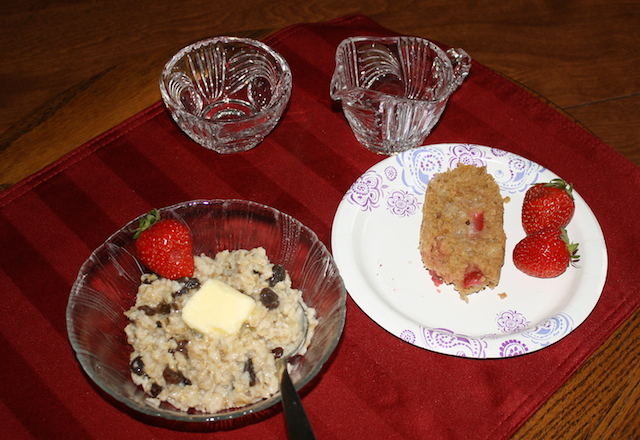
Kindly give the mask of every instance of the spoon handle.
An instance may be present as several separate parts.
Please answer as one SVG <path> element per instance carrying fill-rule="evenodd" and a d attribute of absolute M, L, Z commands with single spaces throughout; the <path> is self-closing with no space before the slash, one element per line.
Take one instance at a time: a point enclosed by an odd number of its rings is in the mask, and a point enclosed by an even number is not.
<path fill-rule="evenodd" d="M 301 440 L 314 440 L 315 438 L 312 428 L 305 411 L 300 398 L 291 380 L 285 364 L 281 379 L 281 391 L 284 415 L 288 433 L 290 439 Z"/>

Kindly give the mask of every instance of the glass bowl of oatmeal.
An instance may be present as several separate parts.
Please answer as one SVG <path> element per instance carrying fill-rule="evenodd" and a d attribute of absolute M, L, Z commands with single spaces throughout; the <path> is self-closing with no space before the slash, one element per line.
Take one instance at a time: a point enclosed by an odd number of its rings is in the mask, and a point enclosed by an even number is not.
<path fill-rule="evenodd" d="M 176 218 L 189 226 L 193 241 L 196 268 L 193 277 L 174 280 L 165 279 L 149 271 L 137 260 L 132 231 L 138 224 L 139 218 L 124 226 L 93 252 L 81 268 L 71 291 L 67 307 L 67 328 L 71 344 L 84 371 L 103 391 L 132 409 L 149 416 L 181 422 L 219 422 L 259 413 L 269 413 L 280 400 L 277 359 L 304 339 L 302 350 L 290 360 L 289 371 L 296 388 L 301 389 L 316 376 L 337 346 L 344 327 L 346 308 L 346 290 L 332 256 L 314 232 L 289 215 L 267 206 L 243 200 L 195 200 L 160 209 L 161 218 Z M 203 285 L 214 280 L 219 281 L 254 300 L 255 305 L 237 332 L 204 334 L 182 321 L 182 311 Z"/>

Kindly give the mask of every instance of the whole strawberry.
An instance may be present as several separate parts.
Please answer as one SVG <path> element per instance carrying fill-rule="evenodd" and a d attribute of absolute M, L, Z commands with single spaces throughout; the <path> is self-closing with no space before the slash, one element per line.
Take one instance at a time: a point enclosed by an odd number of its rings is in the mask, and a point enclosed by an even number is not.
<path fill-rule="evenodd" d="M 570 244 L 568 237 L 564 229 L 554 228 L 547 228 L 532 233 L 520 241 L 515 247 L 513 253 L 513 262 L 518 269 L 528 275 L 541 278 L 551 278 L 556 277 L 564 273 L 570 264 L 578 261 L 579 257 L 576 253 L 578 248 L 578 244 Z"/>
<path fill-rule="evenodd" d="M 140 220 L 140 227 L 133 230 L 137 254 L 141 262 L 154 272 L 162 277 L 174 280 L 183 277 L 192 277 L 194 270 L 193 244 L 190 230 L 186 225 L 175 219 L 161 219 L 158 210 L 153 210 Z"/>
<path fill-rule="evenodd" d="M 575 204 L 572 193 L 573 187 L 561 179 L 554 179 L 548 183 L 540 183 L 529 188 L 525 195 L 522 210 L 522 224 L 526 234 L 550 227 L 557 228 L 565 228 L 573 216 L 575 209 Z"/>

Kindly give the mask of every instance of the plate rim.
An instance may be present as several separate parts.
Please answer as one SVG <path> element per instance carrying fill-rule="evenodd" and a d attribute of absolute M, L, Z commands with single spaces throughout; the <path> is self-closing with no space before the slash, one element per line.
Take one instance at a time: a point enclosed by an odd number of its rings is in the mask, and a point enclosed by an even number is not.
<path fill-rule="evenodd" d="M 598 255 L 593 256 L 593 261 L 599 261 L 598 266 L 602 270 L 588 274 L 594 287 L 582 295 L 588 304 L 579 311 L 575 317 L 567 315 L 572 320 L 570 329 L 564 333 L 551 338 L 543 345 L 533 345 L 523 352 L 512 351 L 508 354 L 500 354 L 492 347 L 487 346 L 488 341 L 495 343 L 508 340 L 525 332 L 510 333 L 502 335 L 485 335 L 481 337 L 475 337 L 440 328 L 425 327 L 405 316 L 397 310 L 389 308 L 384 314 L 380 314 L 380 304 L 385 302 L 359 271 L 353 269 L 356 258 L 350 258 L 346 238 L 353 229 L 352 223 L 356 221 L 356 216 L 348 213 L 355 208 L 346 200 L 353 187 L 363 176 L 372 171 L 378 171 L 392 163 L 397 164 L 401 158 L 415 154 L 425 150 L 439 150 L 446 155 L 455 147 L 476 148 L 485 153 L 492 152 L 512 158 L 521 159 L 540 168 L 536 179 L 543 173 L 558 177 L 556 173 L 518 154 L 492 147 L 469 143 L 437 143 L 423 146 L 387 157 L 368 168 L 355 180 L 343 196 L 334 215 L 331 237 L 332 252 L 342 276 L 349 295 L 362 311 L 375 323 L 394 336 L 410 344 L 429 351 L 461 357 L 482 358 L 501 358 L 517 356 L 538 351 L 556 343 L 574 331 L 588 318 L 600 299 L 608 271 L 608 257 L 605 239 L 596 216 L 583 198 L 574 190 L 576 201 L 589 215 L 585 221 L 595 228 L 597 237 L 590 237 L 589 241 L 595 243 L 602 252 Z M 477 345 L 477 350 L 453 351 L 435 346 L 428 346 L 417 338 L 410 339 L 398 328 L 397 317 L 408 321 L 422 331 L 434 332 L 435 337 L 448 339 L 454 342 L 461 339 L 472 346 Z M 555 319 L 564 319 L 561 312 L 536 323 L 536 325 Z M 366 301 L 373 299 L 373 306 Z M 417 194 L 421 200 L 425 194 Z M 568 325 L 560 322 L 556 325 Z M 489 160 L 497 161 L 498 157 Z M 505 263 L 509 256 L 505 255 Z M 371 213 L 364 213 L 365 217 Z"/>

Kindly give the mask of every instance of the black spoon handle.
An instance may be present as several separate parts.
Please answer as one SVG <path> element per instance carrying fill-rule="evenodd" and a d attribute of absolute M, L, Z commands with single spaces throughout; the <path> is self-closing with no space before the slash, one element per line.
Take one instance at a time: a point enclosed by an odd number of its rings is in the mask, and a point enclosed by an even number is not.
<path fill-rule="evenodd" d="M 315 436 L 299 396 L 291 380 L 285 365 L 281 380 L 281 391 L 284 415 L 288 433 L 291 440 L 315 440 Z"/>

